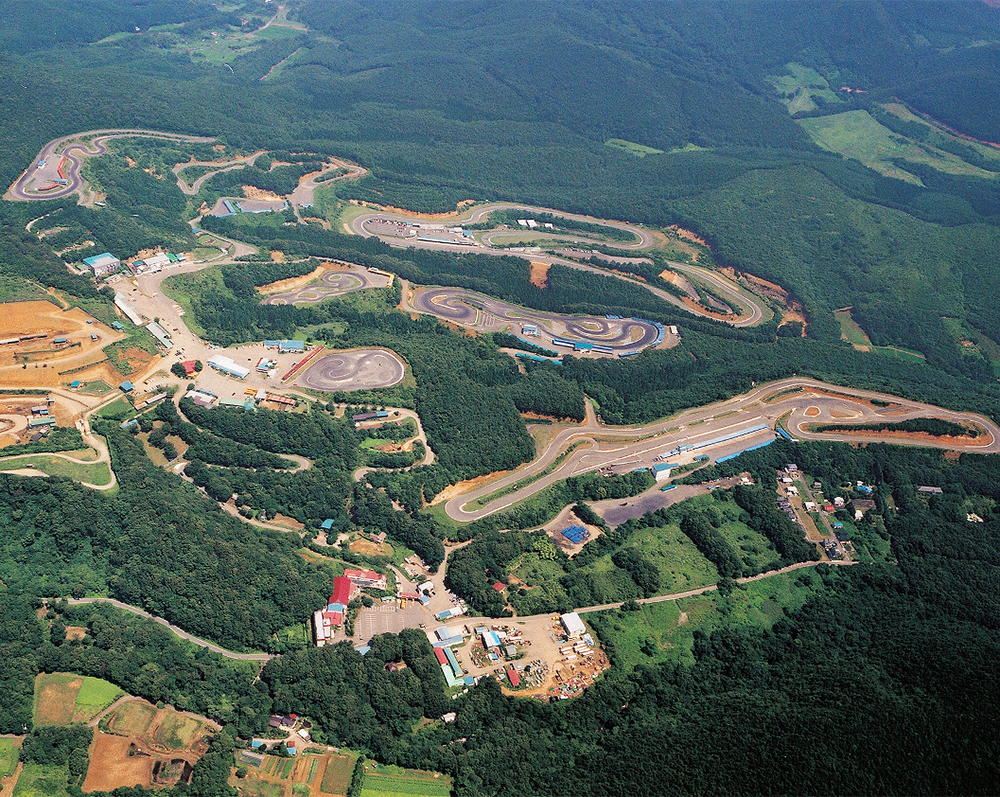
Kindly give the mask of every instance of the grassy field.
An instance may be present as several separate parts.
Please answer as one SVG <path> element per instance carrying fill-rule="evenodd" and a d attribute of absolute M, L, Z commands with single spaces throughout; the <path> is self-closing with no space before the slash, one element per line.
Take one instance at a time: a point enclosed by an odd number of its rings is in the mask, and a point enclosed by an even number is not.
<path fill-rule="evenodd" d="M 767 76 L 765 79 L 773 85 L 777 94 L 791 115 L 811 111 L 817 108 L 816 98 L 820 98 L 827 104 L 839 103 L 840 99 L 830 88 L 827 80 L 815 70 L 798 63 L 790 63 L 785 66 L 788 74 Z"/>
<path fill-rule="evenodd" d="M 646 157 L 648 155 L 663 154 L 663 150 L 658 149 L 626 140 L 613 138 L 606 141 L 605 145 L 613 149 L 621 150 L 640 158 Z"/>
<path fill-rule="evenodd" d="M 899 103 L 884 103 L 880 107 L 906 122 L 915 122 L 924 126 L 928 132 L 927 139 L 922 139 L 933 146 L 943 141 L 958 143 L 965 147 L 969 147 L 977 154 L 985 159 L 995 161 L 1000 166 L 1000 151 L 992 147 L 973 141 L 956 136 L 936 125 L 931 123 L 911 112 L 903 105 Z"/>
<path fill-rule="evenodd" d="M 993 179 L 993 173 L 968 163 L 955 155 L 894 133 L 877 121 L 867 111 L 856 110 L 834 115 L 798 120 L 816 144 L 823 148 L 856 160 L 884 175 L 916 184 L 922 184 L 918 177 L 895 164 L 896 159 L 929 166 L 947 174 L 973 176 Z"/>
<path fill-rule="evenodd" d="M 380 766 L 376 769 L 369 769 L 365 776 L 360 797 L 447 797 L 451 792 L 451 779 L 439 773 L 434 773 L 417 770 L 409 770 L 391 766 Z"/>
<path fill-rule="evenodd" d="M 141 735 L 145 733 L 157 712 L 156 707 L 142 702 L 135 701 L 126 703 L 117 708 L 107 719 L 109 728 L 112 732 L 127 735 Z"/>
<path fill-rule="evenodd" d="M 839 323 L 841 328 L 841 338 L 849 343 L 856 348 L 863 347 L 871 347 L 871 342 L 864 330 L 855 322 L 851 314 L 850 310 L 844 310 L 833 312 L 835 317 Z"/>
<path fill-rule="evenodd" d="M 101 486 L 111 484 L 111 473 L 106 463 L 102 462 L 92 463 L 78 462 L 47 454 L 36 454 L 9 458 L 0 460 L 0 471 L 7 471 L 19 469 L 30 466 L 49 476 L 61 476 L 80 482 L 85 482 Z"/>
<path fill-rule="evenodd" d="M 195 720 L 178 713 L 169 713 L 163 719 L 160 725 L 155 732 L 156 738 L 166 746 L 172 749 L 184 749 L 188 747 L 201 728 L 201 723 Z"/>
<path fill-rule="evenodd" d="M 18 761 L 20 746 L 16 739 L 0 738 L 0 778 L 9 776 L 15 772 Z"/>
<path fill-rule="evenodd" d="M 727 521 L 720 527 L 719 531 L 741 557 L 747 566 L 758 571 L 765 571 L 776 566 L 780 556 L 768 539 L 762 534 L 737 521 Z"/>
<path fill-rule="evenodd" d="M 681 600 L 644 604 L 638 612 L 613 611 L 605 613 L 609 622 L 601 626 L 600 633 L 609 636 L 615 651 L 615 665 L 629 671 L 640 665 L 673 662 L 693 663 L 693 631 L 700 630 L 707 632 L 724 627 L 769 628 L 789 610 L 799 608 L 819 588 L 819 578 L 810 568 L 797 572 L 773 575 L 744 585 L 727 597 L 714 591 Z"/>
<path fill-rule="evenodd" d="M 660 572 L 661 581 L 660 594 L 667 594 L 683 591 L 717 582 L 720 576 L 715 566 L 701 554 L 687 536 L 682 533 L 678 525 L 672 525 L 667 527 L 644 529 L 636 534 L 630 541 L 630 545 L 637 545 L 649 561 L 653 563 Z"/>
<path fill-rule="evenodd" d="M 32 763 L 28 763 L 24 767 L 13 792 L 14 797 L 68 797 L 67 785 L 68 777 L 68 771 L 65 767 L 47 766 Z"/>
<path fill-rule="evenodd" d="M 98 678 L 84 677 L 83 682 L 76 697 L 73 722 L 88 722 L 98 715 L 116 700 L 123 696 L 125 692 L 113 684 Z"/>

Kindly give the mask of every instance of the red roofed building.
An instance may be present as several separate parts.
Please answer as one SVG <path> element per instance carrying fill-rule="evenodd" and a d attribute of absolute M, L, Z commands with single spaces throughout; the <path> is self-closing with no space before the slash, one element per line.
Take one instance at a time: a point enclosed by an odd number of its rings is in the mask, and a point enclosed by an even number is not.
<path fill-rule="evenodd" d="M 521 679 L 516 670 L 512 666 L 506 671 L 512 687 L 519 687 Z"/>
<path fill-rule="evenodd" d="M 498 581 L 493 584 L 492 588 L 496 591 L 501 593 L 505 590 L 505 586 L 502 582 Z"/>
<path fill-rule="evenodd" d="M 441 665 L 448 665 L 448 660 L 446 655 L 441 648 L 434 648 L 434 652 L 437 659 Z"/>
<path fill-rule="evenodd" d="M 351 579 L 345 575 L 335 578 L 333 582 L 333 591 L 329 601 L 330 604 L 339 603 L 346 606 L 349 601 L 353 585 Z"/>
<path fill-rule="evenodd" d="M 196 361 L 192 360 L 187 360 L 180 363 L 185 370 L 187 376 L 191 376 L 196 373 Z"/>
<path fill-rule="evenodd" d="M 385 590 L 387 581 L 385 576 L 371 570 L 355 570 L 349 569 L 344 571 L 344 576 L 350 579 L 352 583 L 360 587 L 370 587 L 378 589 Z"/>

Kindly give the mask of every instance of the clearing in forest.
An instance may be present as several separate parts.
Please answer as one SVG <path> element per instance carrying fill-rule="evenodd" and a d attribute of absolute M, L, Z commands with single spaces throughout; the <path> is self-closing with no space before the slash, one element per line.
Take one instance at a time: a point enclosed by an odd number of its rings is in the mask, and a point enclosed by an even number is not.
<path fill-rule="evenodd" d="M 53 725 L 66 725 L 76 722 L 82 723 L 90 721 L 125 693 L 113 685 L 100 679 L 80 676 L 68 673 L 39 674 L 35 681 L 33 720 L 36 726 Z"/>

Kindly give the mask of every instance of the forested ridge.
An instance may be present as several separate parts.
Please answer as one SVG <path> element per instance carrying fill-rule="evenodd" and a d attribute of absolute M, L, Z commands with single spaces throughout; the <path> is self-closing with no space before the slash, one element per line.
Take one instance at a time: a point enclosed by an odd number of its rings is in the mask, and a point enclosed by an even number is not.
<path fill-rule="evenodd" d="M 998 678 L 1000 609 L 995 598 L 1000 569 L 995 552 L 1000 476 L 996 459 L 968 454 L 953 463 L 937 452 L 882 446 L 777 443 L 736 461 L 736 466 L 770 474 L 793 453 L 802 468 L 835 485 L 859 477 L 885 496 L 872 512 L 885 526 L 897 564 L 816 568 L 820 589 L 801 609 L 790 611 L 768 631 L 733 626 L 695 635 L 694 663 L 639 667 L 627 676 L 613 670 L 580 698 L 551 705 L 505 697 L 489 678 L 455 701 L 444 700 L 440 671 L 421 632 L 378 638 L 365 658 L 346 645 L 290 653 L 268 664 L 261 675 L 212 654 L 185 649 L 164 629 L 137 618 L 124 618 L 109 607 L 52 605 L 39 621 L 32 584 L 11 584 L 4 594 L 0 641 L 7 687 L 0 702 L 0 727 L 18 729 L 30 716 L 34 672 L 67 670 L 106 678 L 135 694 L 208 713 L 244 736 L 260 731 L 271 711 L 308 711 L 316 740 L 366 749 L 381 761 L 437 769 L 455 776 L 457 795 L 610 793 L 623 789 L 644 793 L 754 793 L 992 794 L 998 774 L 1000 740 L 992 714 Z M 43 506 L 51 489 L 81 489 L 57 481 L 5 477 L 24 507 Z M 646 572 L 626 536 L 613 543 L 628 553 L 615 558 L 633 578 Z M 613 612 L 590 618 L 615 661 Z M 420 716 L 436 717 L 447 708 L 458 712 L 455 724 L 432 723 L 415 734 L 410 728 Z M 63 630 L 69 624 L 85 626 L 88 636 L 71 643 Z M 852 740 L 818 753 L 812 738 Z M 942 495 L 921 496 L 915 486 L 927 483 L 942 486 Z M 403 660 L 410 666 L 391 674 L 383 664 Z M 981 513 L 983 524 L 965 520 L 970 508 Z M 140 492 L 143 486 L 125 482 L 124 492 Z M 255 568 L 247 577 L 258 580 L 266 575 Z M 624 535 L 642 527 L 630 521 Z"/>
<path fill-rule="evenodd" d="M 506 200 L 662 226 L 678 222 L 711 242 L 711 261 L 777 281 L 805 308 L 806 338 L 779 335 L 778 320 L 744 331 L 692 317 L 621 281 L 553 267 L 547 291 L 532 289 L 523 260 L 404 252 L 276 217 L 267 223 L 207 221 L 206 226 L 288 254 L 333 256 L 386 269 L 415 282 L 458 285 L 546 311 L 630 313 L 682 327 L 682 346 L 624 361 L 566 358 L 562 366 L 526 363 L 523 372 L 490 339 L 465 337 L 432 320 L 395 313 L 392 291 L 301 308 L 260 305 L 255 286 L 312 268 L 303 263 L 229 266 L 195 300 L 193 314 L 215 343 L 290 336 L 300 329 L 334 346 L 387 346 L 410 367 L 405 383 L 358 400 L 416 408 L 438 460 L 408 473 L 374 473 L 355 486 L 344 475 L 360 461 L 353 429 L 314 407 L 298 422 L 257 415 L 157 415 L 158 430 L 192 442 L 190 474 L 210 496 L 148 462 L 136 437 L 105 427 L 121 490 L 111 498 L 63 480 L 0 475 L 0 520 L 5 530 L 0 578 L 0 730 L 17 733 L 31 722 L 31 682 L 38 671 L 70 671 L 107 678 L 132 693 L 207 714 L 229 726 L 197 769 L 187 795 L 224 795 L 233 739 L 262 732 L 270 711 L 308 712 L 317 741 L 355 746 L 386 762 L 436 769 L 455 777 L 455 794 L 991 794 L 1000 778 L 998 556 L 1000 465 L 992 458 L 869 445 L 777 444 L 697 474 L 700 479 L 749 469 L 763 486 L 791 459 L 828 486 L 864 480 L 877 488 L 863 531 L 887 535 L 893 564 L 814 568 L 818 592 L 765 630 L 731 624 L 696 635 L 692 664 L 649 664 L 611 672 L 581 698 L 549 705 L 505 697 L 491 679 L 453 700 L 443 699 L 440 671 L 422 633 L 380 638 L 364 658 L 348 645 L 296 651 L 257 670 L 184 645 L 160 627 L 102 606 L 65 606 L 58 596 L 109 593 L 232 648 L 286 650 L 274 635 L 327 600 L 330 570 L 305 563 L 289 537 L 252 527 L 224 514 L 215 503 L 236 492 L 246 512 L 298 511 L 309 526 L 328 512 L 342 528 L 382 529 L 435 565 L 443 559 L 442 530 L 423 505 L 449 483 L 530 460 L 534 449 L 520 412 L 579 418 L 589 394 L 608 423 L 642 422 L 797 373 L 999 417 L 997 271 L 1000 200 L 989 152 L 934 133 L 933 142 L 962 160 L 952 171 L 899 158 L 900 180 L 814 144 L 802 122 L 862 111 L 928 155 L 930 130 L 886 111 L 893 99 L 977 139 L 1000 141 L 1000 12 L 980 2 L 597 2 L 571 5 L 521 0 L 289 2 L 289 12 L 309 30 L 208 60 L 193 53 L 212 32 L 242 37 L 273 11 L 255 0 L 220 10 L 201 0 L 131 2 L 11 3 L 0 38 L 4 135 L 0 141 L 0 182 L 9 186 L 48 139 L 90 128 L 143 127 L 214 136 L 230 154 L 264 147 L 351 158 L 371 171 L 366 179 L 328 187 L 326 201 L 360 200 L 440 213 L 465 200 Z M 50 286 L 88 303 L 109 302 L 90 279 L 70 273 L 52 250 L 91 231 L 94 244 L 126 254 L 150 244 L 189 245 L 188 204 L 169 180 L 133 167 L 120 155 L 93 163 L 92 177 L 109 195 L 106 209 L 77 207 L 74 200 L 0 204 L 0 286 L 9 296 Z M 524 509 L 455 531 L 470 543 L 451 574 L 477 608 L 499 615 L 506 608 L 486 577 L 501 577 L 519 555 L 549 556 L 562 572 L 548 590 L 510 596 L 515 609 L 545 611 L 657 591 L 655 573 L 633 537 L 657 516 L 611 528 L 566 562 L 530 532 L 538 515 Z M 811 553 L 762 486 L 734 491 L 733 500 L 788 562 Z M 713 526 L 711 512 L 670 514 L 726 581 L 749 571 Z M 262 166 L 209 181 L 203 199 L 248 183 L 284 189 L 313 161 L 300 160 L 273 173 Z M 831 310 L 846 307 L 875 347 L 904 346 L 926 359 L 897 359 L 848 347 Z M 85 740 L 39 734 L 27 746 L 28 756 L 76 762 Z M 569 502 L 629 494 L 638 484 L 600 480 L 564 485 Z M 67 229 L 46 242 L 24 229 L 31 219 L 53 211 Z M 592 618 L 614 662 L 617 613 Z M 317 459 L 311 471 L 290 474 L 278 458 L 283 451 Z M 644 146 L 644 157 L 604 142 L 612 138 Z M 254 454 L 260 438 L 288 439 Z M 454 725 L 435 721 L 448 708 L 458 713 Z M 86 628 L 83 639 L 67 639 L 70 624 Z"/>

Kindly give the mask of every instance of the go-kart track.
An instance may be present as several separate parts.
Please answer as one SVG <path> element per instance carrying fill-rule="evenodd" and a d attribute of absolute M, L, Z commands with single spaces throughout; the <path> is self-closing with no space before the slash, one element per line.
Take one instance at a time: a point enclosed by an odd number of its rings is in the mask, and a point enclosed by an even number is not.
<path fill-rule="evenodd" d="M 439 287 L 416 288 L 410 303 L 412 309 L 464 326 L 485 332 L 508 331 L 520 336 L 524 325 L 533 325 L 538 329 L 537 343 L 547 346 L 572 347 L 579 351 L 597 354 L 626 356 L 661 342 L 666 333 L 663 328 L 645 320 L 608 318 L 595 316 L 573 316 L 543 313 L 516 306 L 467 290 Z"/>
<path fill-rule="evenodd" d="M 57 199 L 81 192 L 84 185 L 80 170 L 83 160 L 107 153 L 105 143 L 111 139 L 120 138 L 143 137 L 190 143 L 211 143 L 215 138 L 181 135 L 141 129 L 107 129 L 81 132 L 51 141 L 43 147 L 30 166 L 10 188 L 4 198 L 9 200 L 30 201 Z"/>
<path fill-rule="evenodd" d="M 323 357 L 312 364 L 294 381 L 297 386 L 325 392 L 348 391 L 389 387 L 403 380 L 405 373 L 405 364 L 396 354 L 384 349 L 364 349 L 338 352 Z"/>
<path fill-rule="evenodd" d="M 282 305 L 291 305 L 316 303 L 357 290 L 388 287 L 390 277 L 372 273 L 363 267 L 352 266 L 346 269 L 328 270 L 318 279 L 299 289 L 271 296 L 264 300 L 263 304 Z"/>

